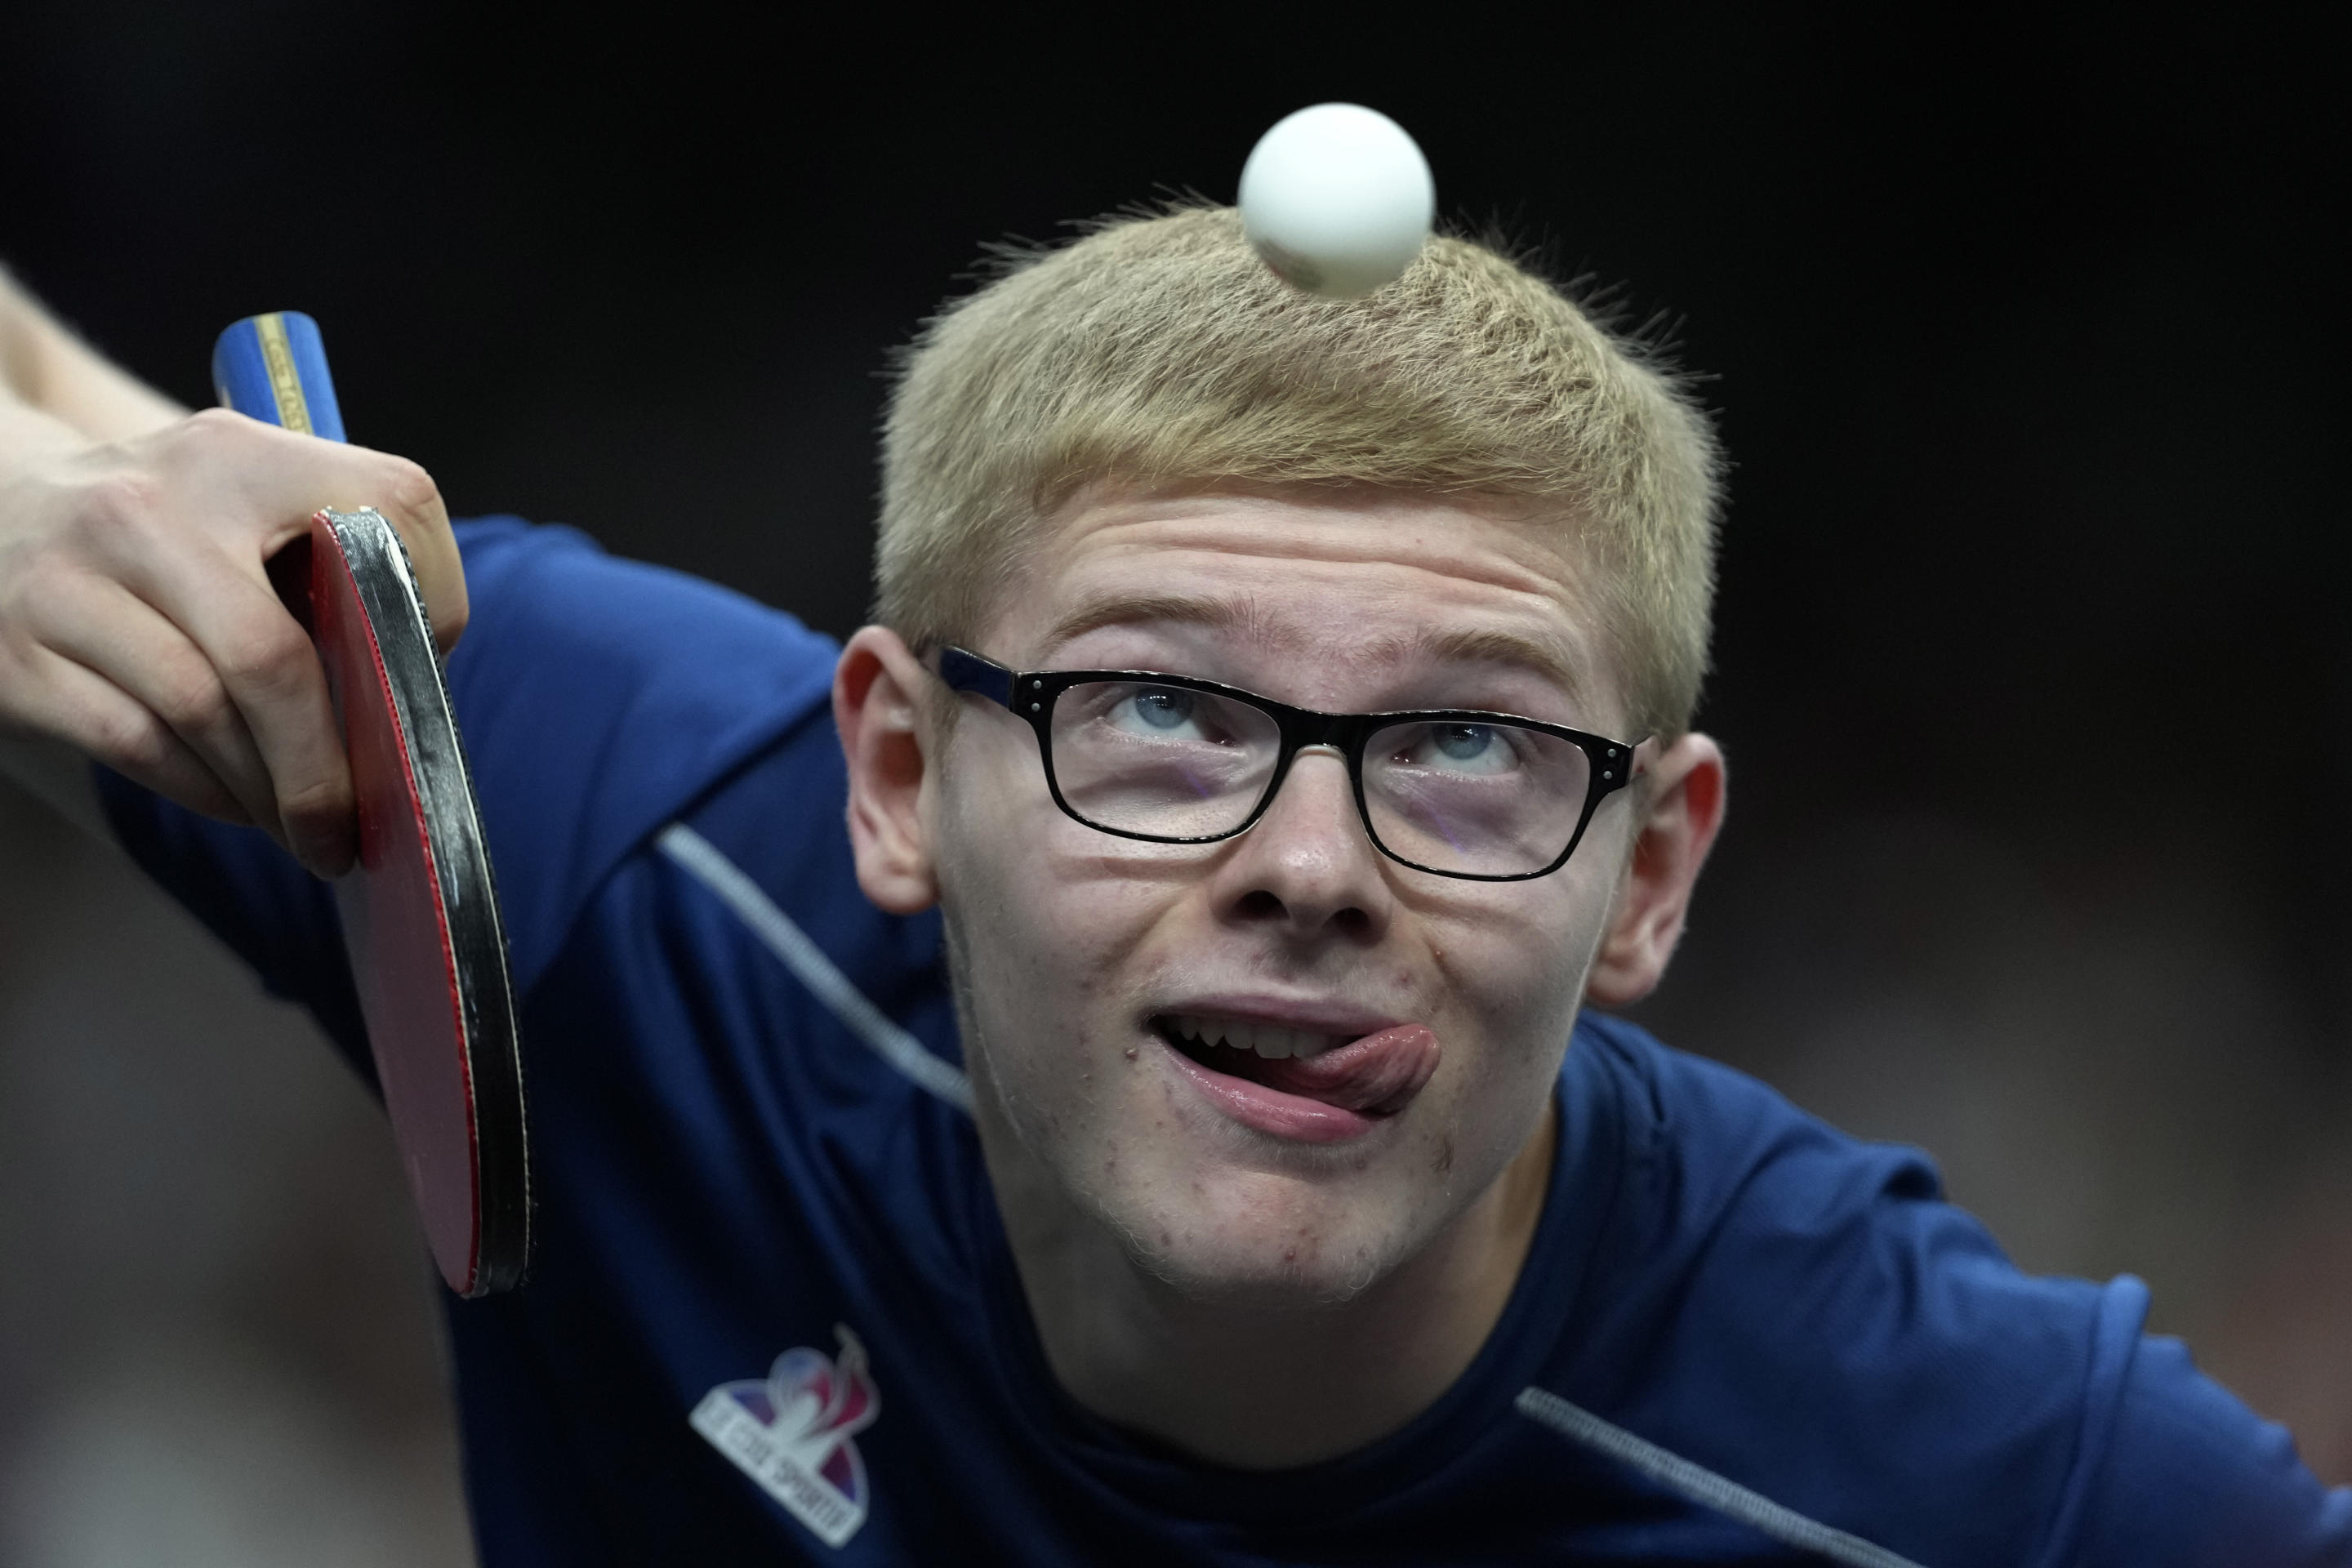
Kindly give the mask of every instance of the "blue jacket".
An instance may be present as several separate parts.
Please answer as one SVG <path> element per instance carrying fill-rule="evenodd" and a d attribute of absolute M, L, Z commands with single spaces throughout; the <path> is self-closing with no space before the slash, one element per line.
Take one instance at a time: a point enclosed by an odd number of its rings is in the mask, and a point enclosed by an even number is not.
<path fill-rule="evenodd" d="M 1538 1237 L 1500 1323 L 1460 1383 L 1406 1428 L 1347 1458 L 1271 1475 L 1203 1466 L 1097 1421 L 1059 1392 L 1032 1330 L 971 1129 L 935 919 L 884 916 L 857 891 L 842 825 L 845 775 L 825 700 L 835 647 L 787 617 L 688 577 L 607 558 L 578 533 L 495 518 L 461 525 L 475 617 L 449 673 L 484 807 L 522 1012 L 538 1201 L 535 1274 L 520 1293 L 448 1306 L 470 1502 L 489 1568 L 665 1562 L 1143 1563 L 1864 1563 L 1975 1568 L 2352 1565 L 2352 1490 L 2321 1489 L 2286 1438 L 2197 1372 L 2177 1342 L 2143 1337 L 2144 1288 L 2022 1276 L 1916 1152 L 1847 1139 L 1751 1080 L 1599 1016 L 1580 1022 L 1557 1088 L 1563 1136 Z M 150 871 L 370 1070 L 331 896 L 257 833 L 200 820 L 110 777 L 106 795 L 121 837 Z"/>

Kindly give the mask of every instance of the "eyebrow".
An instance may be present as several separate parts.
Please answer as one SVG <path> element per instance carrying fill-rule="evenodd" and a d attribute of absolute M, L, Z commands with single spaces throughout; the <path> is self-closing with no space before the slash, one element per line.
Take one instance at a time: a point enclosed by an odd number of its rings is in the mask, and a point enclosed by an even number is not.
<path fill-rule="evenodd" d="M 1106 598 L 1080 605 L 1052 626 L 1044 646 L 1050 650 L 1089 632 L 1109 626 L 1161 622 L 1235 631 L 1287 653 L 1305 652 L 1313 640 L 1276 622 L 1253 595 L 1210 597 L 1142 595 Z M 1497 627 L 1428 627 L 1376 640 L 1364 651 L 1367 658 L 1402 663 L 1417 656 L 1443 662 L 1495 663 L 1526 668 L 1555 683 L 1580 706 L 1593 697 L 1590 672 L 1565 639 L 1533 638 Z"/>

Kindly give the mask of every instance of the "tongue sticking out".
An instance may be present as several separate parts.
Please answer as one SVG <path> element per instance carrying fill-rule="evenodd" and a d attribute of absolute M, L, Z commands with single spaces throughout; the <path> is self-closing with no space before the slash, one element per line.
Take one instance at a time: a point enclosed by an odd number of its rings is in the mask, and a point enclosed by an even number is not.
<path fill-rule="evenodd" d="M 1423 1088 L 1437 1066 L 1441 1049 L 1436 1037 L 1426 1026 L 1409 1023 L 1367 1036 L 1309 1058 L 1255 1059 L 1248 1077 L 1269 1087 L 1368 1115 L 1387 1115 L 1401 1110 Z"/>

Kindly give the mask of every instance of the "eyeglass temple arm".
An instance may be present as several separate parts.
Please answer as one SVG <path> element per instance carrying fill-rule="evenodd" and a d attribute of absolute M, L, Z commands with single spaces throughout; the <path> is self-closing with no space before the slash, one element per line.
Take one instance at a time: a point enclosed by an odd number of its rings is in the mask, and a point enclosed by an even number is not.
<path fill-rule="evenodd" d="M 958 647 L 947 647 L 940 650 L 939 672 L 944 683 L 955 690 L 977 693 L 1010 710 L 1013 705 L 1013 671 L 984 658 Z"/>

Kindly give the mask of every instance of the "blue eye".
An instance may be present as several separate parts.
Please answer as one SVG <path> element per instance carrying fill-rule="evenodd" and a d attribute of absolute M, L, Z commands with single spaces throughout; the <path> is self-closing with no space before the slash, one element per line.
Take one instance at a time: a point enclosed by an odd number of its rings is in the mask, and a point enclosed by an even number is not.
<path fill-rule="evenodd" d="M 1456 761 L 1474 761 L 1488 751 L 1496 740 L 1496 732 L 1489 725 L 1453 724 L 1437 727 L 1432 733 L 1436 747 L 1448 758 Z"/>
<path fill-rule="evenodd" d="M 1137 691 L 1131 700 L 1134 714 L 1148 727 L 1160 730 L 1171 730 L 1181 726 L 1191 719 L 1195 705 L 1192 693 L 1171 689 L 1153 688 Z"/>
<path fill-rule="evenodd" d="M 1381 740 L 1394 742 L 1384 748 L 1396 763 L 1456 778 L 1500 776 L 1517 773 L 1525 763 L 1519 732 L 1505 726 L 1470 722 L 1426 722 L 1381 732 Z"/>

